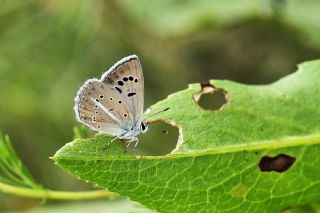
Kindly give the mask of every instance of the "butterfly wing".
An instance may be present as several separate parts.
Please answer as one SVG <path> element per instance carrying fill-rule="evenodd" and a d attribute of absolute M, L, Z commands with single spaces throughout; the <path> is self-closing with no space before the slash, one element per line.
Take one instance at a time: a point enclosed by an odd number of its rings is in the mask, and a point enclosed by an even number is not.
<path fill-rule="evenodd" d="M 123 58 L 112 67 L 102 76 L 101 81 L 105 83 L 116 91 L 117 91 L 118 95 L 122 97 L 124 101 L 124 105 L 128 113 L 134 117 L 129 117 L 128 124 L 134 126 L 139 126 L 142 120 L 144 104 L 144 79 L 141 65 L 138 57 L 134 55 Z"/>
<path fill-rule="evenodd" d="M 119 121 L 111 113 L 113 109 L 103 102 L 102 99 L 107 99 L 106 94 L 109 94 L 109 90 L 100 80 L 96 79 L 91 79 L 87 81 L 80 89 L 75 99 L 75 104 L 74 109 L 76 114 L 77 120 L 84 124 L 88 126 L 92 129 L 97 131 L 104 132 L 108 134 L 117 136 L 121 134 L 122 132 Z"/>
<path fill-rule="evenodd" d="M 132 127 L 135 128 L 140 125 L 142 119 L 144 95 L 144 81 L 141 66 L 137 56 L 130 56 L 123 59 L 118 62 L 106 72 L 102 76 L 100 80 L 96 79 L 90 79 L 81 87 L 75 99 L 75 107 L 74 107 L 78 120 L 88 126 L 95 130 L 112 135 L 119 136 L 124 134 L 129 131 Z"/>

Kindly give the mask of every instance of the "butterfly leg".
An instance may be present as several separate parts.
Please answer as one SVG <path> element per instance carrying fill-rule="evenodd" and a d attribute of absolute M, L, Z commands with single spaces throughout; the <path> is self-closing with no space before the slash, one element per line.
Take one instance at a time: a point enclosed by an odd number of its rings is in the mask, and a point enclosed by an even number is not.
<path fill-rule="evenodd" d="M 135 142 L 136 140 L 134 148 L 135 146 L 136 148 L 139 142 L 139 139 L 137 138 L 135 138 Z"/>
<path fill-rule="evenodd" d="M 114 140 L 121 138 L 117 136 L 118 137 L 113 138 L 109 143 L 111 144 Z"/>
<path fill-rule="evenodd" d="M 127 144 L 126 149 L 127 147 L 127 150 L 130 145 L 132 141 L 133 143 L 132 139 L 128 141 L 127 140 Z"/>
<path fill-rule="evenodd" d="M 128 142 L 127 140 L 128 145 L 127 143 L 127 149 L 129 147 L 132 142 L 136 142 L 134 147 L 136 147 L 139 141 L 139 139 L 135 137 L 131 138 Z"/>
<path fill-rule="evenodd" d="M 122 139 L 118 136 L 114 138 L 110 141 L 108 142 L 110 143 L 105 144 L 107 145 L 102 148 L 105 149 L 111 145 L 113 141 L 115 141 L 117 139 Z"/>
<path fill-rule="evenodd" d="M 131 142 L 129 141 L 128 140 L 126 148 L 128 149 L 130 145 Z"/>

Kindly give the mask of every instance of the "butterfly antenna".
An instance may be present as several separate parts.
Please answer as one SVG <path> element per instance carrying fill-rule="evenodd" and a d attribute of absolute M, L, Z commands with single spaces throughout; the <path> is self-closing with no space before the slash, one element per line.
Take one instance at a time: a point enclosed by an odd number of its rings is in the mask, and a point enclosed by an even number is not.
<path fill-rule="evenodd" d="M 156 115 L 166 111 L 170 109 L 169 107 L 168 107 L 164 109 L 153 114 L 152 114 L 144 119 L 142 120 L 144 121 Z"/>

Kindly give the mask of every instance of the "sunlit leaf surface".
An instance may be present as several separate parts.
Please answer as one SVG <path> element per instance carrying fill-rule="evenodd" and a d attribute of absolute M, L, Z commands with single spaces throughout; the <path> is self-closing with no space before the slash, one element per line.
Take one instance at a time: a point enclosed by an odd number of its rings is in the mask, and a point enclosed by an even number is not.
<path fill-rule="evenodd" d="M 154 112 L 170 106 L 170 111 L 160 114 L 152 120 L 165 120 L 175 124 L 181 128 L 182 134 L 180 139 L 181 145 L 171 154 L 163 156 L 136 156 L 124 151 L 124 144 L 115 141 L 109 148 L 104 148 L 111 138 L 102 134 L 90 139 L 79 139 L 66 145 L 55 154 L 54 159 L 59 166 L 84 179 L 127 197 L 159 212 L 278 212 L 289 207 L 314 202 L 320 197 L 320 108 L 320 60 L 301 64 L 297 72 L 269 85 L 245 85 L 229 81 L 211 80 L 210 84 L 227 92 L 227 103 L 219 110 L 211 111 L 200 108 L 192 97 L 201 91 L 201 84 L 191 84 L 188 89 L 172 94 L 166 99 L 152 106 Z"/>

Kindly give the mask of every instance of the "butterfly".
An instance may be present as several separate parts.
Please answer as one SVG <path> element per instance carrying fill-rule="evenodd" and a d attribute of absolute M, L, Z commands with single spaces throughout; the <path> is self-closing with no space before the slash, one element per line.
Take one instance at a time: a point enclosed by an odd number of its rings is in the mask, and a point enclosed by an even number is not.
<path fill-rule="evenodd" d="M 137 146 L 138 140 L 137 135 L 146 132 L 148 129 L 148 124 L 143 122 L 144 94 L 144 79 L 141 65 L 139 59 L 135 54 L 122 59 L 113 65 L 109 70 L 102 74 L 100 79 L 93 78 L 86 81 L 80 88 L 75 98 L 75 103 L 74 110 L 78 121 L 86 125 L 92 129 L 101 133 L 107 134 L 115 137 L 111 142 L 117 138 L 129 140 L 129 144 L 134 141 L 136 142 L 135 146 Z"/>

